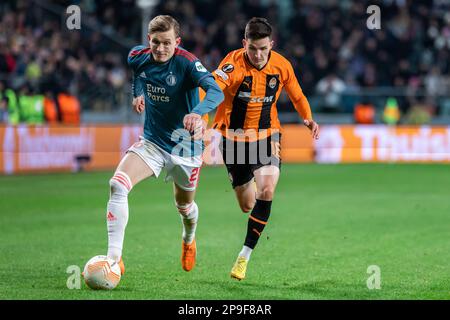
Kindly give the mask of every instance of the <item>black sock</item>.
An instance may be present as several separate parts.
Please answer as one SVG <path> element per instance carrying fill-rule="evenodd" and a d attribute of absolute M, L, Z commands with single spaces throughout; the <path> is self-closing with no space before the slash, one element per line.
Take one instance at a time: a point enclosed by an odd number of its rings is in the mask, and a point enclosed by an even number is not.
<path fill-rule="evenodd" d="M 248 223 L 247 232 L 244 245 L 252 249 L 254 249 L 263 230 L 267 222 L 270 215 L 272 201 L 268 201 L 262 200 L 257 199 L 254 207 L 249 217 Z"/>

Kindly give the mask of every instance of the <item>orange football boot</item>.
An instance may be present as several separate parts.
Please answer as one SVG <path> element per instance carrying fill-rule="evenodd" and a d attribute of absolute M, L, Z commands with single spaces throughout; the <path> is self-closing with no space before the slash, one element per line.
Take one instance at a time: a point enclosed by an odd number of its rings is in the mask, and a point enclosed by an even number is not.
<path fill-rule="evenodd" d="M 194 268 L 196 260 L 196 240 L 194 239 L 191 244 L 185 244 L 183 240 L 182 243 L 182 251 L 181 260 L 182 268 L 186 271 L 190 271 Z"/>

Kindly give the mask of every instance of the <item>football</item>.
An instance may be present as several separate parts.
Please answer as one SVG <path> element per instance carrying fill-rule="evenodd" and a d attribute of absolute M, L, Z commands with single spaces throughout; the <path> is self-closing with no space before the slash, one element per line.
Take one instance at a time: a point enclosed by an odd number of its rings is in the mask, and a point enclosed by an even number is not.
<path fill-rule="evenodd" d="M 120 268 L 118 263 L 104 255 L 99 255 L 90 259 L 86 264 L 84 268 L 83 275 L 86 285 L 91 288 L 96 290 L 101 289 L 110 290 L 115 288 L 119 284 L 121 277 L 121 273 Z"/>

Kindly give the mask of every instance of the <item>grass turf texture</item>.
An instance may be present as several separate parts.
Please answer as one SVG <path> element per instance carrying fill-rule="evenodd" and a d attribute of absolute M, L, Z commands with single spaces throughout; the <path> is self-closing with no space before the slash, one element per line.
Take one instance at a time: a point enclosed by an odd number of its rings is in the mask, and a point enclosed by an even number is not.
<path fill-rule="evenodd" d="M 107 239 L 105 212 L 109 193 L 108 180 L 113 172 L 8 176 L 0 176 L 0 236 L 0 299 L 450 299 L 449 265 L 450 181 L 449 167 L 445 165 L 406 165 L 362 164 L 358 165 L 284 165 L 269 222 L 250 261 L 246 279 L 240 282 L 230 278 L 229 272 L 245 237 L 247 215 L 240 212 L 224 168 L 203 167 L 196 200 L 200 209 L 200 219 L 197 231 L 198 256 L 196 269 L 188 273 L 183 271 L 179 260 L 181 249 L 181 221 L 173 203 L 171 185 L 159 180 L 149 179 L 136 186 L 129 196 L 130 216 L 125 238 L 124 259 L 127 270 L 118 287 L 111 291 L 92 291 L 81 281 L 81 290 L 69 290 L 65 284 L 69 276 L 65 269 L 72 264 L 82 267 L 92 256 L 106 253 Z M 369 275 L 366 268 L 375 264 L 381 269 L 381 290 L 368 290 L 366 283 Z"/>

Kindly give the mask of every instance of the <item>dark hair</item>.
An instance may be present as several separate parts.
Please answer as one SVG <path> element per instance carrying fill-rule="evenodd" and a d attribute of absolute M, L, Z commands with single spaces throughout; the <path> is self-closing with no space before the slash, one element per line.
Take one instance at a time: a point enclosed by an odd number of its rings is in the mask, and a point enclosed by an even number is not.
<path fill-rule="evenodd" d="M 265 18 L 254 17 L 246 24 L 245 31 L 245 39 L 259 40 L 264 38 L 267 37 L 271 38 L 272 32 L 272 28 L 271 26 Z"/>
<path fill-rule="evenodd" d="M 149 34 L 157 32 L 166 32 L 172 29 L 172 27 L 175 33 L 175 37 L 179 37 L 180 35 L 180 28 L 179 24 L 172 16 L 168 15 L 158 15 L 151 20 L 148 27 L 148 32 Z"/>

